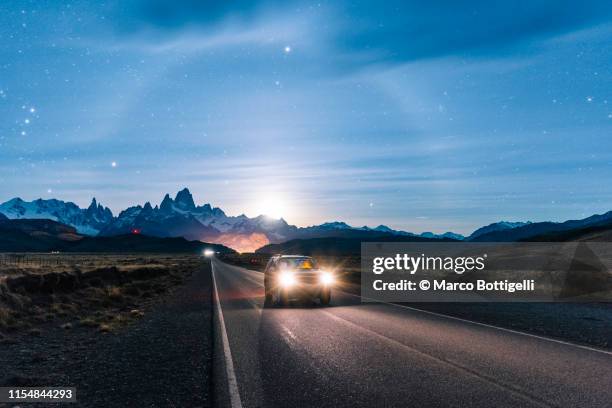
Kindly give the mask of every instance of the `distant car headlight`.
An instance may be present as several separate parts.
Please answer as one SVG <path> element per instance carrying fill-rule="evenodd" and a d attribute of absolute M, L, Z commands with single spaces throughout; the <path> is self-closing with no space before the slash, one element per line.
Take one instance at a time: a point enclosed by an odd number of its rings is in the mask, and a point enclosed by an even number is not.
<path fill-rule="evenodd" d="M 320 282 L 325 285 L 329 285 L 333 284 L 334 280 L 334 276 L 329 272 L 322 272 L 320 276 Z"/>
<path fill-rule="evenodd" d="M 289 271 L 285 271 L 280 273 L 279 278 L 279 282 L 281 286 L 285 287 L 289 287 L 295 284 L 296 282 L 296 278 L 294 273 Z"/>
<path fill-rule="evenodd" d="M 214 250 L 208 248 L 204 250 L 203 253 L 205 257 L 210 257 L 214 256 L 215 252 Z"/>

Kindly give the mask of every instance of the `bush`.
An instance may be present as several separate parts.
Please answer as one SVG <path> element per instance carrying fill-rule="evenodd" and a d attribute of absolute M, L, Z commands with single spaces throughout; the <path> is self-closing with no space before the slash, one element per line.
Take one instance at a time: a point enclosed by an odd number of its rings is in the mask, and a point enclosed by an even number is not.
<path fill-rule="evenodd" d="M 0 327 L 4 327 L 7 326 L 11 318 L 11 311 L 7 308 L 0 306 Z"/>
<path fill-rule="evenodd" d="M 121 288 L 116 286 L 110 286 L 112 287 L 107 287 L 106 291 L 108 298 L 112 299 L 113 300 L 121 300 L 123 297 L 123 293 Z"/>

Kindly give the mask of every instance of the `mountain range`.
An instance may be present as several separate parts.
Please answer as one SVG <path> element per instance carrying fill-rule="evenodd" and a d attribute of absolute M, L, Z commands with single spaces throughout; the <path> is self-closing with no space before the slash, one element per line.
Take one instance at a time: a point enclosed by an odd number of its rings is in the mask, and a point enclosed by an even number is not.
<path fill-rule="evenodd" d="M 24 201 L 20 198 L 14 198 L 4 203 L 0 204 L 0 213 L 11 219 L 48 219 L 72 226 L 81 234 L 94 236 L 99 234 L 101 230 L 111 222 L 114 218 L 110 209 L 97 203 L 95 197 L 88 208 L 82 209 L 74 203 L 53 199 L 46 200 L 40 199 L 29 202 Z"/>
<path fill-rule="evenodd" d="M 327 238 L 361 239 L 365 240 L 404 238 L 409 239 L 437 240 L 435 239 L 498 242 L 516 241 L 548 233 L 592 226 L 612 221 L 612 211 L 602 215 L 596 215 L 580 220 L 572 220 L 561 223 L 547 222 L 515 222 L 501 221 L 477 229 L 468 237 L 450 232 L 439 234 L 428 232 L 419 234 L 393 229 L 384 225 L 373 227 L 353 227 L 340 220 L 307 227 L 299 227 L 289 224 L 283 219 L 276 219 L 263 215 L 251 218 L 245 215 L 229 216 L 221 209 L 208 204 L 196 205 L 191 192 L 186 188 L 177 193 L 173 200 L 167 193 L 160 204 L 153 206 L 150 202 L 130 207 L 114 216 L 109 208 L 103 206 L 94 198 L 88 208 L 83 209 L 71 202 L 65 202 L 57 199 L 25 201 L 20 198 L 14 198 L 0 205 L 0 214 L 10 219 L 47 219 L 73 227 L 78 235 L 105 237 L 123 235 L 143 235 L 163 238 L 170 237 L 182 237 L 186 239 L 219 243 L 243 252 L 252 251 L 269 244 L 275 244 L 298 239 Z"/>
<path fill-rule="evenodd" d="M 224 253 L 234 251 L 222 245 L 206 243 L 199 241 L 189 241 L 181 237 L 169 238 L 163 238 L 132 234 L 109 237 L 95 236 L 96 237 L 79 234 L 75 228 L 49 219 L 10 219 L 0 215 L 0 252 L 48 252 L 52 251 L 71 252 L 142 252 L 149 253 L 154 252 L 177 253 L 200 253 L 205 249 L 210 249 Z"/>

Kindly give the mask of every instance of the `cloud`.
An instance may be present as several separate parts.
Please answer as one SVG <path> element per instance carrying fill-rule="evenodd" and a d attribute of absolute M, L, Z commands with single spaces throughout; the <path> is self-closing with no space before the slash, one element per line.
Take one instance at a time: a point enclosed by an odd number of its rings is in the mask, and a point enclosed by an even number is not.
<path fill-rule="evenodd" d="M 274 39 L 305 39 L 314 35 L 337 53 L 329 56 L 340 65 L 357 66 L 370 63 L 398 63 L 456 55 L 476 57 L 503 55 L 519 49 L 524 55 L 529 50 L 525 45 L 611 20 L 612 14 L 612 3 L 599 1 L 539 0 L 528 2 L 484 1 L 460 2 L 449 0 L 420 1 L 392 0 L 384 2 L 365 0 L 355 2 L 341 1 L 321 6 L 305 2 L 291 1 L 281 3 L 236 1 L 160 0 L 136 1 L 128 6 L 123 2 L 115 4 L 113 21 L 118 37 L 117 44 L 143 46 L 153 52 L 195 50 L 224 46 L 268 42 Z"/>
<path fill-rule="evenodd" d="M 347 8 L 346 17 L 355 29 L 341 41 L 343 46 L 354 51 L 366 50 L 371 54 L 378 55 L 379 61 L 400 62 L 463 54 L 474 56 L 485 55 L 500 55 L 525 42 L 541 39 L 575 30 L 588 25 L 610 20 L 612 13 L 612 3 L 597 1 L 540 1 L 522 2 L 490 1 L 462 2 L 442 0 L 426 2 L 401 0 L 383 3 L 364 2 Z"/>
<path fill-rule="evenodd" d="M 271 45 L 283 46 L 286 42 L 295 40 L 300 37 L 302 27 L 298 24 L 277 24 L 273 27 L 259 21 L 243 25 L 238 24 L 234 21 L 227 21 L 211 30 L 204 30 L 200 28 L 193 27 L 170 33 L 165 32 L 161 36 L 159 32 L 147 30 L 132 34 L 128 37 L 117 37 L 106 47 L 114 51 L 129 50 L 136 50 L 140 52 L 151 54 L 176 53 L 193 53 L 207 50 L 220 49 L 228 47 L 256 45 L 273 46 Z"/>
<path fill-rule="evenodd" d="M 120 19 L 116 20 L 118 28 L 127 31 L 137 30 L 143 27 L 152 27 L 170 31 L 190 26 L 211 26 L 230 17 L 246 23 L 252 18 L 265 6 L 265 2 L 259 2 L 239 0 L 235 1 L 201 0 L 137 0 L 126 5 L 124 1 L 116 4 L 116 10 Z"/>
<path fill-rule="evenodd" d="M 264 52 L 280 53 L 287 44 L 302 51 L 312 46 L 321 38 L 323 31 L 316 26 L 325 22 L 326 17 L 318 10 L 289 11 L 289 2 L 274 8 L 267 6 L 265 2 L 225 2 L 178 0 L 170 2 L 158 0 L 131 3 L 115 2 L 104 11 L 109 14 L 102 25 L 96 30 L 85 31 L 79 38 L 78 45 L 87 49 L 115 52 L 134 52 L 140 55 L 174 55 L 187 56 L 209 52 L 241 51 L 242 55 L 250 56 L 255 49 L 260 56 Z M 100 15 L 101 11 L 87 10 L 83 12 L 95 16 Z"/>

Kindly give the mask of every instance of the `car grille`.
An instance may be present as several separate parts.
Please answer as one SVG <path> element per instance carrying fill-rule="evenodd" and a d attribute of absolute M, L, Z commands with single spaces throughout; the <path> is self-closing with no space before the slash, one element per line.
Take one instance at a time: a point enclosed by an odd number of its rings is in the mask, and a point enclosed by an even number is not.
<path fill-rule="evenodd" d="M 319 282 L 319 275 L 318 273 L 308 272 L 300 272 L 296 275 L 300 283 L 307 284 L 318 284 Z"/>

